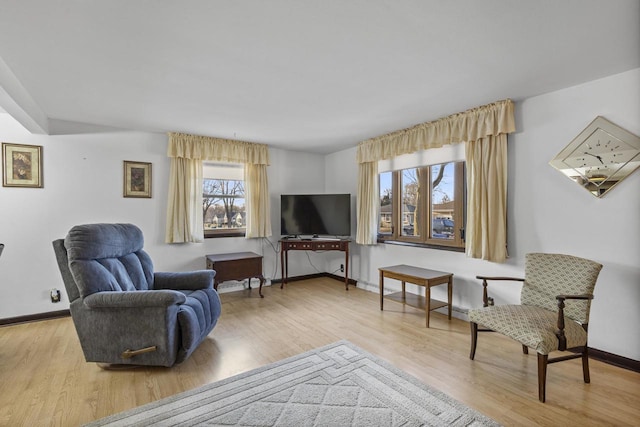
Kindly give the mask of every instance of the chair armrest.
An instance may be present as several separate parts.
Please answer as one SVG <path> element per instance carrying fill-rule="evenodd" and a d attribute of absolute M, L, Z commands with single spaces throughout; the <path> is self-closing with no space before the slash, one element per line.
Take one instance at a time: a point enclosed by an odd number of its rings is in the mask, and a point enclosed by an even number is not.
<path fill-rule="evenodd" d="M 483 276 L 479 276 L 479 275 L 475 277 L 484 281 L 488 280 L 507 281 L 517 281 L 524 282 L 525 278 L 507 277 L 499 277 Z"/>
<path fill-rule="evenodd" d="M 158 272 L 154 273 L 154 289 L 196 290 L 208 288 L 213 288 L 213 280 L 216 273 L 214 270 L 197 270 L 199 271 L 181 272 Z"/>
<path fill-rule="evenodd" d="M 186 302 L 186 296 L 180 292 L 168 290 L 153 290 L 149 291 L 134 291 L 112 292 L 98 292 L 83 298 L 83 303 L 90 308 L 129 308 L 152 307 L 168 307 L 175 304 L 181 304 Z"/>
<path fill-rule="evenodd" d="M 581 294 L 579 295 L 560 295 L 556 296 L 557 301 L 558 300 L 571 299 L 585 300 L 589 300 L 594 298 L 594 294 Z"/>
<path fill-rule="evenodd" d="M 579 295 L 560 295 L 556 296 L 558 303 L 558 317 L 557 324 L 558 330 L 556 331 L 556 335 L 559 341 L 559 351 L 566 351 L 566 337 L 564 333 L 565 324 L 564 321 L 564 306 L 565 308 L 564 299 L 590 300 L 595 297 L 591 294 L 581 294 Z"/>
<path fill-rule="evenodd" d="M 492 306 L 495 304 L 493 298 L 488 297 L 488 293 L 487 288 L 489 280 L 496 281 L 513 281 L 524 282 L 525 278 L 504 277 L 480 276 L 476 276 L 476 278 L 482 280 L 483 290 L 483 307 Z"/>

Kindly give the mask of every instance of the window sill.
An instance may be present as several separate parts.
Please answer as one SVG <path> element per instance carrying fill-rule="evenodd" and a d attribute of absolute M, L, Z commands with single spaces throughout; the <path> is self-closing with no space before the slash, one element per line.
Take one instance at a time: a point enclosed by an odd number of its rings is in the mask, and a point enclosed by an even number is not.
<path fill-rule="evenodd" d="M 378 243 L 388 244 L 402 246 L 408 246 L 424 248 L 442 250 L 449 251 L 465 253 L 465 248 L 443 245 L 438 245 L 426 243 L 409 242 L 405 241 L 391 240 L 378 239 Z"/>
<path fill-rule="evenodd" d="M 207 234 L 206 231 L 204 237 L 206 239 L 212 238 L 233 237 L 245 237 L 245 231 L 243 230 L 241 231 L 231 231 L 221 232 L 211 233 Z"/>

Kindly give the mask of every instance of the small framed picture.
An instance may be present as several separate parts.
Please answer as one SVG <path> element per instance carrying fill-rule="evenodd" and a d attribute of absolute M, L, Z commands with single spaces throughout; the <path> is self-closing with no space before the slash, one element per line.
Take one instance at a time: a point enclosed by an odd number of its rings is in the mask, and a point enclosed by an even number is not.
<path fill-rule="evenodd" d="M 2 143 L 3 182 L 3 186 L 9 187 L 43 188 L 42 165 L 42 146 L 26 145 L 7 143 Z"/>
<path fill-rule="evenodd" d="M 124 161 L 124 197 L 139 198 L 152 198 L 152 163 L 129 161 Z"/>

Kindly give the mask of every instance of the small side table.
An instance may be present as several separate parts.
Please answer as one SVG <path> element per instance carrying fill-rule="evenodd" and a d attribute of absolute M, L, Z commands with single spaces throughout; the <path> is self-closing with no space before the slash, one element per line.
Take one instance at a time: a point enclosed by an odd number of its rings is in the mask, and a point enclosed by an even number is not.
<path fill-rule="evenodd" d="M 214 287 L 217 291 L 218 284 L 230 280 L 240 280 L 249 279 L 249 289 L 251 289 L 250 279 L 254 277 L 260 279 L 259 294 L 263 299 L 262 288 L 265 281 L 262 270 L 262 256 L 251 252 L 240 252 L 238 253 L 232 253 L 214 254 L 206 255 L 206 268 L 217 271 L 214 280 Z"/>
<path fill-rule="evenodd" d="M 452 296 L 453 274 L 448 272 L 444 272 L 405 265 L 397 265 L 393 266 L 379 268 L 380 306 L 380 310 L 383 310 L 383 300 L 386 298 L 427 311 L 426 312 L 426 327 L 429 328 L 429 320 L 431 311 L 441 307 L 448 307 L 448 319 L 451 320 L 452 312 Z M 430 287 L 447 284 L 447 302 L 430 299 Z M 384 281 L 385 277 L 401 281 L 402 287 L 402 291 L 400 292 L 384 295 Z M 412 283 L 425 288 L 426 297 L 405 292 L 405 282 Z"/>

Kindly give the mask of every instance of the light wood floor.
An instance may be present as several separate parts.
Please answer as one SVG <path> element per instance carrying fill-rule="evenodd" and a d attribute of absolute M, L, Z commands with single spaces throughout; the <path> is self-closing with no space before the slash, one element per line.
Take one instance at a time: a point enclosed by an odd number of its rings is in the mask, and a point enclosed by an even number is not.
<path fill-rule="evenodd" d="M 223 313 L 214 331 L 186 362 L 172 368 L 141 368 L 125 371 L 104 371 L 95 364 L 85 362 L 70 318 L 49 320 L 0 328 L 0 426 L 75 426 L 243 372 L 342 339 L 346 339 L 486 415 L 505 425 L 525 425 L 573 426 L 640 425 L 640 374 L 591 360 L 591 384 L 583 384 L 579 359 L 549 366 L 546 404 L 537 400 L 537 369 L 535 354 L 523 355 L 519 344 L 493 333 L 480 334 L 475 362 L 469 360 L 469 324 L 456 318 L 449 322 L 443 314 L 432 313 L 430 330 L 424 327 L 424 312 L 389 301 L 381 313 L 377 294 L 353 288 L 346 292 L 341 282 L 324 278 L 291 283 L 283 291 L 277 286 L 264 289 L 265 299 L 259 299 L 257 290 L 222 294 Z"/>

